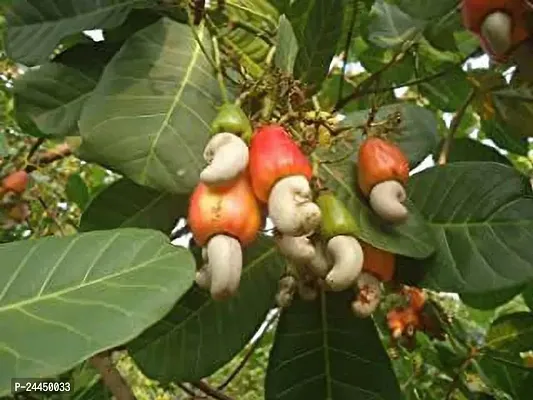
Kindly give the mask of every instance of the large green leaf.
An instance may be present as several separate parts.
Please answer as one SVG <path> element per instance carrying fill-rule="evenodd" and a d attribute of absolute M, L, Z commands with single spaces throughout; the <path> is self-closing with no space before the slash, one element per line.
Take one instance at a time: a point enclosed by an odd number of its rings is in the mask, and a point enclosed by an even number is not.
<path fill-rule="evenodd" d="M 368 37 L 371 42 L 376 45 L 384 48 L 401 46 L 407 40 L 413 38 L 416 33 L 422 29 L 424 25 L 421 21 L 415 20 L 401 10 L 396 5 L 388 3 L 384 0 L 376 0 L 371 12 L 372 21 L 368 27 L 369 33 Z"/>
<path fill-rule="evenodd" d="M 432 227 L 438 242 L 437 252 L 431 259 L 423 262 L 423 268 L 427 270 L 425 285 L 436 290 L 464 293 L 479 293 L 502 290 L 524 284 L 533 278 L 533 253 L 531 231 L 533 227 L 533 197 L 527 197 L 531 192 L 528 180 L 511 167 L 491 162 L 459 162 L 429 169 L 412 176 L 408 184 L 409 196 Z"/>
<path fill-rule="evenodd" d="M 85 101 L 96 86 L 106 64 L 118 48 L 114 46 L 109 46 L 103 42 L 79 45 L 66 51 L 52 61 L 44 64 L 38 68 L 30 70 L 19 79 L 15 81 L 15 102 L 18 112 L 25 113 L 35 123 L 39 130 L 49 135 L 75 135 L 78 130 L 78 121 Z"/>
<path fill-rule="evenodd" d="M 322 82 L 328 73 L 330 64 L 335 54 L 337 44 L 342 34 L 342 24 L 344 5 L 344 0 L 295 0 L 287 12 L 288 19 L 291 23 L 299 45 L 299 49 L 295 65 L 295 76 L 311 85 L 315 90 L 319 90 Z"/>
<path fill-rule="evenodd" d="M 523 293 L 523 297 L 525 302 L 529 308 L 533 311 L 533 283 L 530 283 L 524 291 Z"/>
<path fill-rule="evenodd" d="M 464 303 L 473 308 L 480 310 L 493 310 L 498 307 L 503 305 L 508 302 L 522 292 L 524 285 L 514 286 L 503 290 L 491 292 L 484 292 L 480 294 L 463 293 L 460 297 Z"/>
<path fill-rule="evenodd" d="M 518 79 L 518 75 L 515 75 L 509 86 L 492 92 L 492 97 L 497 114 L 508 128 L 508 130 L 519 136 L 526 137 L 533 137 L 533 133 L 530 128 L 530 124 L 533 119 L 533 86 L 530 82 L 525 84 Z"/>
<path fill-rule="evenodd" d="M 476 140 L 468 138 L 457 138 L 452 141 L 449 154 L 447 160 L 448 163 L 467 161 L 488 161 L 495 162 L 507 165 L 511 165 L 510 160 L 492 147 L 487 146 Z M 440 144 L 438 149 L 434 154 L 434 158 L 437 159 L 444 143 L 444 139 Z"/>
<path fill-rule="evenodd" d="M 298 299 L 291 307 L 283 311 L 278 325 L 274 344 L 270 354 L 265 385 L 267 400 L 280 399 L 298 400 L 319 399 L 339 400 L 378 399 L 401 399 L 401 392 L 389 359 L 384 349 L 372 319 L 359 319 L 351 313 L 350 302 L 353 296 L 350 291 L 338 294 L 323 295 L 315 302 L 305 302 Z"/>
<path fill-rule="evenodd" d="M 8 27 L 5 44 L 8 55 L 15 60 L 28 65 L 35 65 L 45 61 L 64 37 L 86 30 L 101 28 L 110 28 L 121 24 L 134 7 L 147 4 L 147 0 L 101 0 L 97 2 L 89 1 L 65 0 L 18 0 L 13 3 L 6 13 L 6 18 Z"/>
<path fill-rule="evenodd" d="M 277 67 L 284 72 L 291 74 L 293 73 L 295 63 L 298 52 L 298 42 L 296 38 L 291 24 L 284 14 L 280 17 L 279 28 L 277 38 L 277 44 L 274 62 Z"/>
<path fill-rule="evenodd" d="M 425 20 L 431 20 L 436 19 L 456 10 L 458 1 L 456 0 L 440 0 L 437 2 L 430 2 L 426 0 L 394 0 L 394 3 L 397 4 L 400 9 L 414 18 Z"/>
<path fill-rule="evenodd" d="M 145 375 L 163 382 L 197 380 L 211 374 L 230 360 L 246 345 L 262 322 L 273 303 L 278 284 L 284 265 L 283 261 L 274 248 L 271 239 L 263 238 L 244 252 L 244 268 L 239 291 L 233 299 L 217 303 L 211 299 L 208 293 L 195 286 L 182 298 L 165 318 L 128 345 L 129 352 Z"/>
<path fill-rule="evenodd" d="M 172 195 L 159 192 L 149 188 L 138 185 L 127 179 L 121 179 L 100 192 L 90 203 L 81 218 L 80 231 L 104 230 L 109 229 L 131 227 L 154 229 L 169 234 L 176 225 L 178 219 L 186 215 L 188 203 L 187 197 L 182 195 Z"/>
<path fill-rule="evenodd" d="M 496 117 L 495 119 L 486 119 L 481 121 L 481 129 L 489 139 L 492 139 L 497 146 L 505 150 L 521 155 L 526 156 L 529 149 L 527 138 L 521 137 L 514 131 L 507 126 Z"/>
<path fill-rule="evenodd" d="M 376 121 L 381 121 L 398 111 L 401 115 L 402 121 L 399 127 L 401 134 L 394 138 L 401 149 L 408 159 L 411 167 L 412 168 L 420 163 L 437 148 L 439 141 L 439 136 L 437 126 L 437 121 L 434 113 L 424 108 L 408 103 L 400 103 L 381 107 L 376 114 Z M 369 114 L 370 110 L 364 110 L 355 112 L 348 114 L 342 124 L 344 126 L 356 127 L 365 125 Z M 357 151 L 361 143 L 361 135 L 357 135 L 355 145 Z"/>
<path fill-rule="evenodd" d="M 527 351 L 533 350 L 533 313 L 527 312 L 519 312 L 502 316 L 492 323 L 487 334 L 486 341 L 486 346 L 490 349 L 497 351 L 504 354 L 516 354 Z"/>
<path fill-rule="evenodd" d="M 69 176 L 69 177 L 65 186 L 65 193 L 69 201 L 73 202 L 79 206 L 81 210 L 84 210 L 90 198 L 89 190 L 87 185 L 81 176 L 81 175 L 76 173 Z"/>
<path fill-rule="evenodd" d="M 209 135 L 209 124 L 216 114 L 216 106 L 220 103 L 218 86 L 207 60 L 189 27 L 165 18 L 137 33 L 128 40 L 107 67 L 94 93 L 85 105 L 80 124 L 83 141 L 81 148 L 84 157 L 120 172 L 139 184 L 174 193 L 186 193 L 191 191 L 196 184 L 203 164 L 202 153 Z M 198 35 L 204 42 L 204 47 L 209 48 L 206 30 L 199 28 Z"/>
<path fill-rule="evenodd" d="M 65 371 L 97 352 L 119 345 L 132 339 L 165 315 L 192 283 L 194 274 L 194 259 L 186 249 L 170 245 L 167 238 L 160 232 L 136 229 L 119 230 L 87 233 L 70 237 L 20 241 L 0 246 L 1 271 L 0 278 L 0 387 L 0 396 L 10 391 L 10 377 L 49 377 Z"/>
<path fill-rule="evenodd" d="M 514 400 L 529 400 L 531 397 L 531 385 L 533 373 L 521 366 L 522 361 L 519 356 L 513 363 L 507 363 L 498 358 L 492 358 L 489 356 L 485 356 L 478 363 L 488 383 L 493 388 L 497 388 L 505 392 Z M 529 384 L 529 388 L 525 386 Z"/>

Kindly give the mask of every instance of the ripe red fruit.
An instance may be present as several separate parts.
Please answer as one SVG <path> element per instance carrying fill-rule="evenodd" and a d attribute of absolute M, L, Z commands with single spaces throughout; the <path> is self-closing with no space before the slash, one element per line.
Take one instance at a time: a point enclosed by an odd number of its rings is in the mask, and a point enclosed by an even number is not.
<path fill-rule="evenodd" d="M 405 185 L 409 177 L 409 164 L 407 159 L 400 148 L 390 142 L 380 138 L 371 137 L 365 140 L 359 148 L 358 161 L 358 183 L 363 193 L 368 197 L 372 189 L 376 184 L 387 181 L 395 180 Z"/>
<path fill-rule="evenodd" d="M 249 180 L 246 175 L 242 175 L 232 186 L 220 187 L 210 187 L 200 182 L 191 196 L 188 215 L 188 222 L 194 238 L 198 245 L 203 246 L 214 235 L 223 234 L 234 237 L 239 240 L 243 247 L 255 239 L 261 225 L 261 213 L 259 205 L 253 193 Z"/>
<path fill-rule="evenodd" d="M 2 187 L 4 192 L 13 192 L 19 194 L 23 193 L 25 190 L 29 181 L 29 174 L 23 170 L 19 170 L 9 175 L 2 180 Z"/>
<path fill-rule="evenodd" d="M 409 300 L 409 304 L 412 309 L 418 312 L 420 312 L 424 307 L 426 300 L 424 293 L 421 289 L 414 287 L 404 287 L 404 293 L 408 296 Z"/>
<path fill-rule="evenodd" d="M 312 168 L 309 161 L 282 126 L 276 125 L 267 125 L 257 129 L 252 137 L 250 145 L 249 166 L 253 189 L 257 198 L 263 202 L 268 202 L 270 192 L 275 183 L 284 177 L 296 175 L 304 175 L 309 181 L 312 176 Z"/>
<path fill-rule="evenodd" d="M 389 252 L 377 248 L 367 243 L 360 241 L 360 243 L 363 249 L 363 270 L 374 275 L 383 282 L 391 281 L 394 275 L 395 269 L 395 255 Z"/>

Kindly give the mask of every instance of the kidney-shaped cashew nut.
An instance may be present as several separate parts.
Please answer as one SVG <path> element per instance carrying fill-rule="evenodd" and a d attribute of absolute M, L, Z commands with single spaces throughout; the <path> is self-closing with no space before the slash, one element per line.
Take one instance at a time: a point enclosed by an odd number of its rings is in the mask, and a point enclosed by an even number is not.
<path fill-rule="evenodd" d="M 247 145 L 242 139 L 235 135 L 230 133 L 223 132 L 215 135 L 209 141 L 204 150 L 204 158 L 208 164 L 203 170 L 200 175 L 200 180 L 208 185 L 215 185 L 224 184 L 236 178 L 247 167 L 249 159 L 249 153 Z"/>
<path fill-rule="evenodd" d="M 308 181 L 303 175 L 296 175 L 283 178 L 275 184 L 270 193 L 268 203 L 269 214 L 276 228 L 283 234 L 296 237 L 301 236 L 309 236 L 314 232 L 320 223 L 321 217 L 321 212 L 319 208 L 312 200 L 312 192 Z"/>
<path fill-rule="evenodd" d="M 333 260 L 333 266 L 327 275 L 325 281 L 328 287 L 334 291 L 342 291 L 352 286 L 362 270 L 363 264 L 363 251 L 361 246 L 357 240 L 353 236 L 339 235 L 329 240 L 327 244 L 327 249 Z"/>
<path fill-rule="evenodd" d="M 196 273 L 196 283 L 201 287 L 209 288 L 211 295 L 214 300 L 223 300 L 232 296 L 237 292 L 240 282 L 242 267 L 242 250 L 239 241 L 234 238 L 224 235 L 216 235 L 209 240 L 206 247 L 206 260 L 207 264 Z"/>
<path fill-rule="evenodd" d="M 357 279 L 356 284 L 356 291 L 358 292 L 356 300 L 352 302 L 352 310 L 357 317 L 364 318 L 369 317 L 377 308 L 380 302 L 382 293 L 381 284 L 379 280 L 371 274 L 364 272 L 362 272 Z"/>
<path fill-rule="evenodd" d="M 370 205 L 375 213 L 386 221 L 393 223 L 399 223 L 405 221 L 408 216 L 408 210 L 403 203 L 407 197 L 405 190 L 401 183 L 397 181 L 391 180 L 379 183 L 373 187 L 370 193 L 369 198 Z"/>
<path fill-rule="evenodd" d="M 281 253 L 291 261 L 298 264 L 304 264 L 310 262 L 315 255 L 315 249 L 310 240 L 310 239 L 304 236 L 294 237 L 281 234 L 276 234 L 275 240 Z"/>
<path fill-rule="evenodd" d="M 481 26 L 481 34 L 490 46 L 493 51 L 498 55 L 503 55 L 509 50 L 512 44 L 512 21 L 511 16 L 504 12 L 500 11 L 496 11 L 488 15 L 484 20 Z"/>

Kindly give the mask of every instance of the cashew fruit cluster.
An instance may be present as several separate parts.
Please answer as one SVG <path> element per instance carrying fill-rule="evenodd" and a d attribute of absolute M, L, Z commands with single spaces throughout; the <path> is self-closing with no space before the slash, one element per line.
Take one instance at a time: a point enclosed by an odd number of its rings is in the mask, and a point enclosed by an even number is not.
<path fill-rule="evenodd" d="M 224 104 L 212 124 L 212 137 L 205 147 L 204 156 L 207 165 L 200 174 L 200 181 L 190 198 L 188 214 L 188 222 L 195 241 L 202 249 L 204 264 L 196 273 L 196 282 L 200 288 L 209 290 L 213 299 L 220 300 L 229 298 L 237 292 L 240 282 L 243 261 L 242 248 L 248 245 L 255 239 L 262 224 L 261 210 L 252 188 L 248 170 L 249 151 L 246 142 L 250 137 L 252 129 L 249 121 L 238 105 Z"/>
<path fill-rule="evenodd" d="M 505 62 L 510 58 L 517 58 L 517 62 L 524 61 L 523 70 L 530 69 L 531 55 L 531 48 L 527 43 L 530 36 L 527 23 L 528 13 L 532 12 L 531 4 L 526 0 L 463 0 L 461 7 L 463 23 L 466 28 L 477 35 L 484 50 L 494 61 Z M 520 57 L 520 53 L 530 56 L 524 59 Z"/>
<path fill-rule="evenodd" d="M 409 162 L 399 147 L 385 138 L 369 137 L 364 140 L 359 149 L 357 169 L 358 183 L 362 193 L 368 198 L 371 209 L 385 221 L 392 223 L 400 223 L 406 220 L 408 216 L 408 211 L 404 203 L 407 197 L 404 187 L 409 177 Z"/>

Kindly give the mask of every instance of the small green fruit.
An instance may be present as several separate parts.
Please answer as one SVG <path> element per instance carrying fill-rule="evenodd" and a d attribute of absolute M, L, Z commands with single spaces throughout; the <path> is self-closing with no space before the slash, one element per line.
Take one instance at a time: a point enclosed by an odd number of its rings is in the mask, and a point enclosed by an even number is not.
<path fill-rule="evenodd" d="M 339 235 L 348 235 L 355 236 L 358 231 L 355 220 L 344 204 L 331 192 L 325 192 L 320 194 L 316 202 L 322 212 L 321 234 L 327 242 L 332 238 Z"/>
<path fill-rule="evenodd" d="M 252 134 L 252 127 L 248 118 L 241 108 L 237 105 L 228 103 L 221 106 L 217 115 L 211 125 L 211 130 L 213 134 L 224 132 L 231 133 L 241 137 L 244 141 L 248 143 Z"/>

